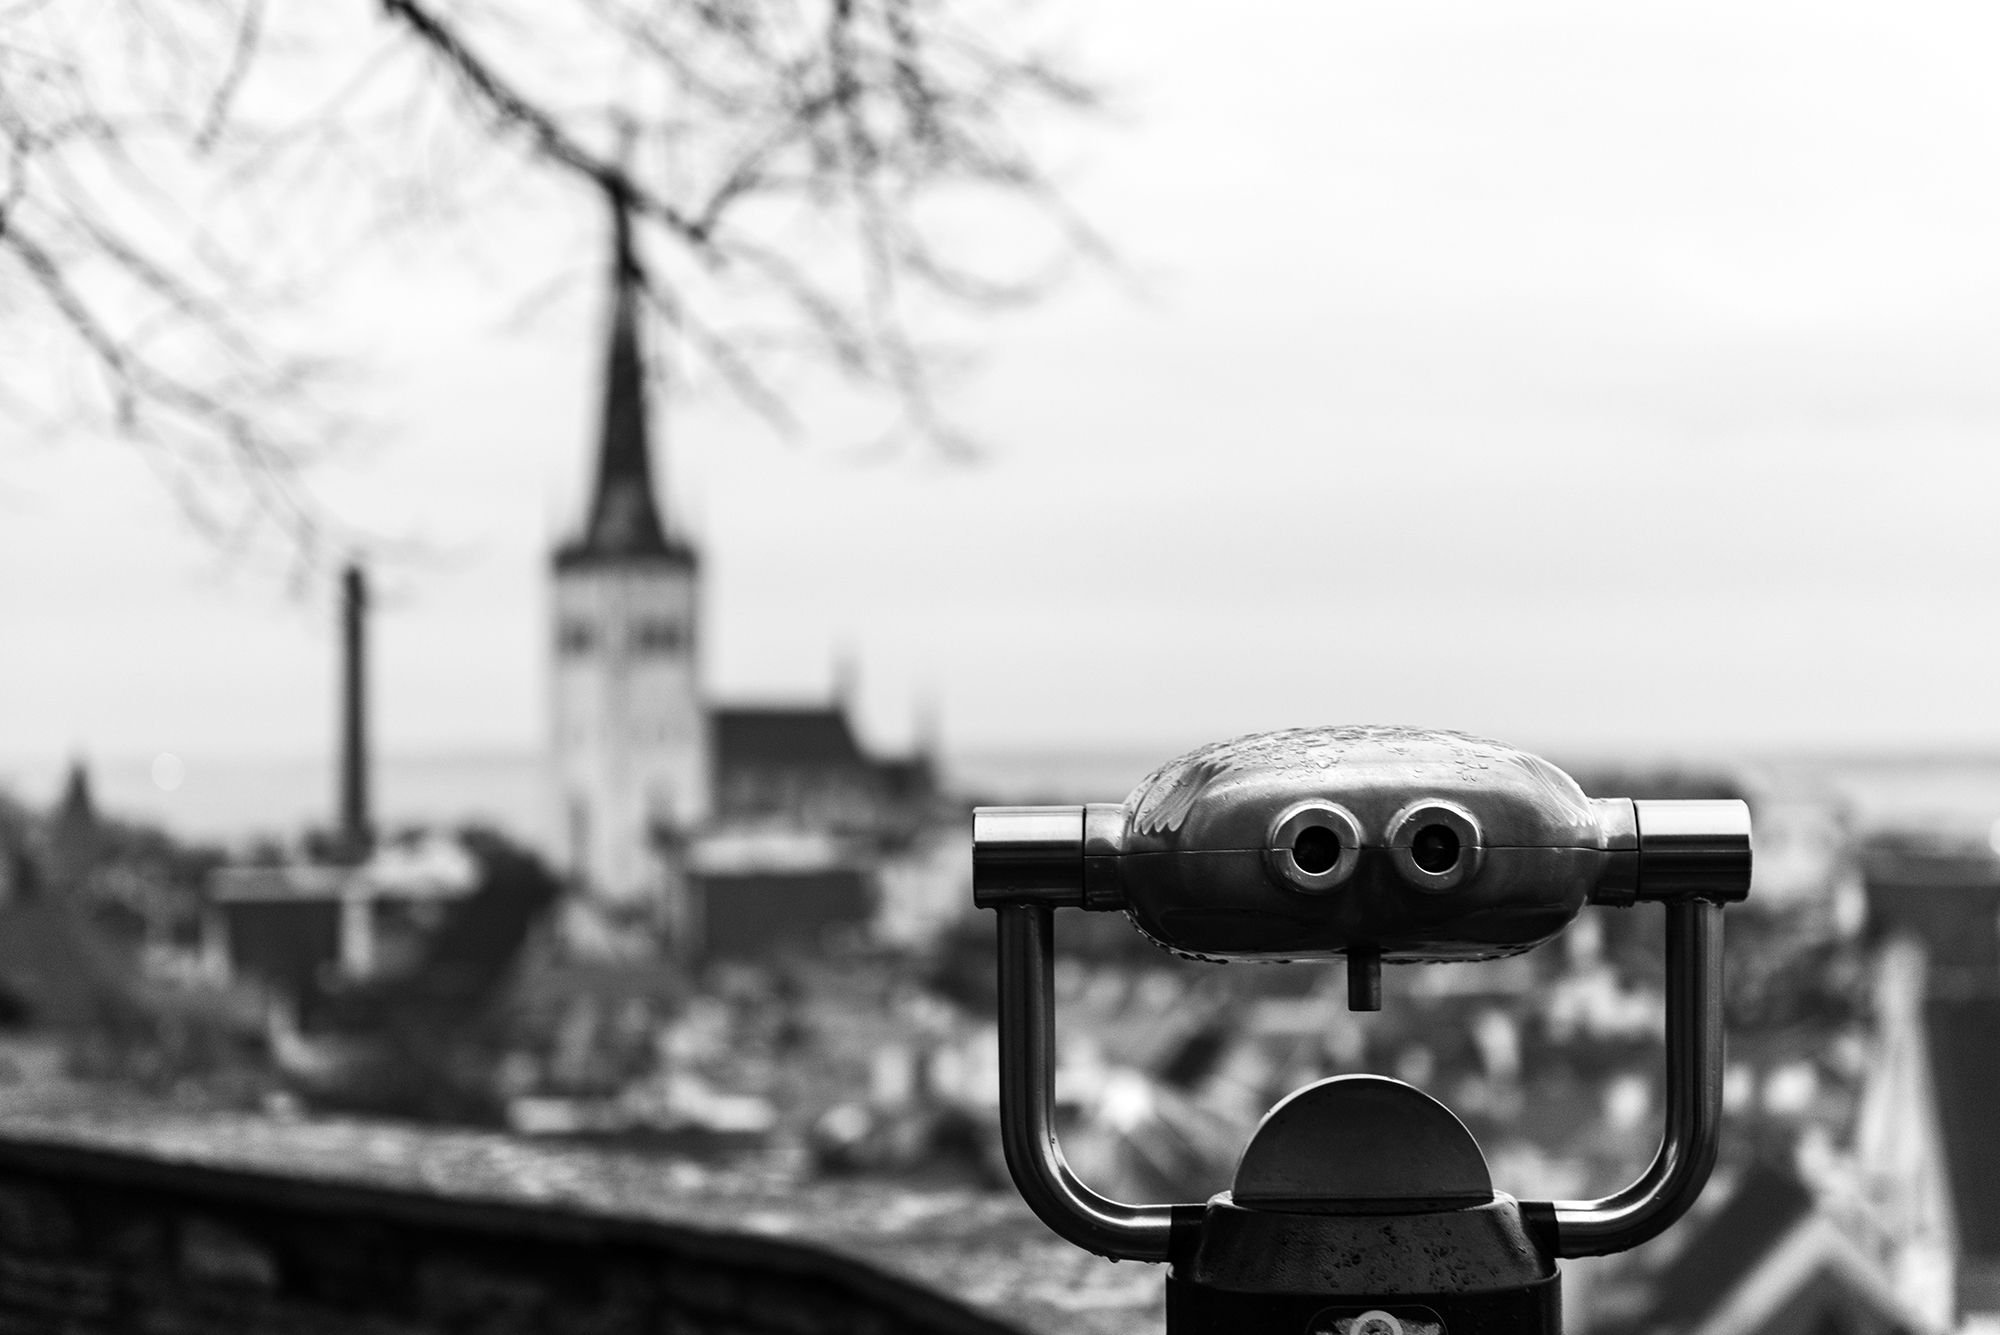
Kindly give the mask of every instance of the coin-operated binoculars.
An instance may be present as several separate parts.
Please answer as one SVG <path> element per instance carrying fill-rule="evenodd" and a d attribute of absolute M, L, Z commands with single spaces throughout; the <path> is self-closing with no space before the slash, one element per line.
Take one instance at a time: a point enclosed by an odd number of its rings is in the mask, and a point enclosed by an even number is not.
<path fill-rule="evenodd" d="M 1662 1232 L 1695 1201 L 1715 1161 L 1721 1104 L 1722 905 L 1745 898 L 1752 868 L 1748 809 L 1742 802 L 1591 799 L 1559 768 L 1512 748 L 1443 731 L 1323 727 L 1253 736 L 1200 749 L 1157 770 L 1121 805 L 980 808 L 974 815 L 974 899 L 998 912 L 1002 1136 L 1009 1169 L 1028 1205 L 1061 1237 L 1108 1258 L 1168 1262 L 1169 1335 L 1479 1335 L 1560 1330 L 1559 1259 L 1624 1251 Z M 1350 1007 L 1378 1009 L 1382 963 L 1471 961 L 1519 954 L 1555 936 L 1587 904 L 1627 906 L 1646 900 L 1665 904 L 1666 1100 L 1664 1138 L 1649 1168 L 1626 1189 L 1594 1201 L 1522 1202 L 1493 1189 L 1482 1151 L 1447 1107 L 1405 1083 L 1364 1074 L 1326 1079 L 1289 1094 L 1264 1117 L 1241 1156 L 1232 1188 L 1203 1204 L 1125 1205 L 1096 1194 L 1073 1176 L 1057 1142 L 1053 1119 L 1053 909 L 1123 910 L 1146 936 L 1179 955 L 1218 962 L 1346 959 Z"/>

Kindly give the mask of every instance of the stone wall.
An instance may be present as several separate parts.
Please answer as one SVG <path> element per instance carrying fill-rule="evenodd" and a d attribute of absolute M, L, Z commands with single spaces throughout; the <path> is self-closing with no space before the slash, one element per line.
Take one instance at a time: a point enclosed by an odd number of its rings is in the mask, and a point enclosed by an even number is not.
<path fill-rule="evenodd" d="M 623 1335 L 916 1335 L 920 1332 L 1008 1335 L 1014 1328 L 917 1284 L 808 1243 L 518 1203 L 467 1200 L 427 1193 L 174 1162 L 113 1149 L 0 1139 L 0 1331 L 93 1335 L 97 1332 L 415 1335 L 420 1332 Z"/>

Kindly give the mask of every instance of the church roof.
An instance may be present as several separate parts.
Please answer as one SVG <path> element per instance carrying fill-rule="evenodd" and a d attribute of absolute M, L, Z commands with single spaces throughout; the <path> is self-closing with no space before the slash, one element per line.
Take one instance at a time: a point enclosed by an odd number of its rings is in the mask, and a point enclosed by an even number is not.
<path fill-rule="evenodd" d="M 561 547 L 555 556 L 558 568 L 633 561 L 667 561 L 692 567 L 696 557 L 691 548 L 667 535 L 655 497 L 650 464 L 646 374 L 638 327 L 642 277 L 634 255 L 627 212 L 621 207 L 615 211 L 613 298 L 604 386 L 604 410 L 594 489 L 582 537 Z"/>
<path fill-rule="evenodd" d="M 744 766 L 865 766 L 870 763 L 860 750 L 841 705 L 718 708 L 711 712 L 711 738 L 718 767 L 726 769 Z"/>

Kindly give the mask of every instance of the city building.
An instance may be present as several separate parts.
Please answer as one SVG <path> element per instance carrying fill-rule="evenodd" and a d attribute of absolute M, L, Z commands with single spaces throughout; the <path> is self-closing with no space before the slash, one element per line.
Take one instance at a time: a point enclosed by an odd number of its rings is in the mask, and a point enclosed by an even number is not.
<path fill-rule="evenodd" d="M 272 865 L 236 864 L 217 868 L 208 881 L 209 916 L 204 929 L 204 953 L 219 977 L 256 979 L 294 1002 L 335 981 L 358 982 L 390 971 L 417 954 L 420 942 L 450 904 L 469 896 L 477 886 L 479 868 L 457 838 L 433 832 L 417 838 L 382 843 L 361 863 L 291 861 Z"/>
<path fill-rule="evenodd" d="M 664 938 L 683 957 L 756 954 L 775 946 L 813 948 L 828 934 L 869 920 L 884 861 L 907 855 L 937 807 L 934 771 L 926 755 L 887 759 L 870 753 L 855 736 L 844 695 L 825 705 L 717 704 L 705 696 L 698 668 L 701 593 L 698 555 L 659 500 L 650 454 L 648 385 L 640 331 L 641 278 L 622 217 L 614 229 L 611 313 L 595 478 L 580 534 L 554 552 L 551 774 L 562 869 L 573 889 L 564 931 L 585 953 L 634 954 Z"/>
<path fill-rule="evenodd" d="M 1788 1168 L 1754 1162 L 1731 1184 L 1715 1184 L 1727 1194 L 1719 1210 L 1681 1226 L 1693 1231 L 1646 1288 L 1651 1300 L 1638 1318 L 1601 1320 L 1604 1335 L 1940 1335 L 1946 1328 L 1902 1300 L 1885 1274 L 1842 1225 L 1817 1206 L 1813 1194 Z"/>
<path fill-rule="evenodd" d="M 1841 1150 L 1800 1145 L 1799 1168 L 1812 1167 L 1810 1188 L 1787 1168 L 1755 1164 L 1736 1183 L 1719 1212 L 1700 1223 L 1662 1272 L 1653 1277 L 1634 1318 L 1606 1323 L 1610 1330 L 1638 1335 L 1771 1335 L 1827 1331 L 1866 1335 L 1955 1331 L 1978 1335 L 2000 1329 L 2000 1156 L 1990 1130 L 2000 1103 L 2000 976 L 2000 865 L 1989 850 L 1934 837 L 1878 836 L 1861 850 L 1872 948 L 1871 1042 L 1850 1145 Z"/>
<path fill-rule="evenodd" d="M 693 547 L 669 533 L 656 498 L 649 453 L 646 369 L 640 338 L 640 279 L 623 213 L 616 222 L 608 355 L 595 481 L 582 533 L 558 548 L 553 557 L 551 758 L 563 871 L 612 917 L 649 916 L 673 932 L 684 900 L 671 850 L 705 822 L 710 809 L 709 742 L 696 665 L 698 562 Z"/>

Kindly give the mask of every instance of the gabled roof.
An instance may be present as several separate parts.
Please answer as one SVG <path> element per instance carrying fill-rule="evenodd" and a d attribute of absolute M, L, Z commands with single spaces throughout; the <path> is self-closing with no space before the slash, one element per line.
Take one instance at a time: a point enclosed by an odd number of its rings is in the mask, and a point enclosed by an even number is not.
<path fill-rule="evenodd" d="M 1759 1163 L 1746 1171 L 1726 1204 L 1651 1282 L 1652 1306 L 1617 1328 L 1666 1335 L 1817 1335 L 1829 1329 L 1855 1335 L 1932 1335 L 1933 1326 L 1896 1296 L 1882 1270 L 1825 1215 L 1816 1210 L 1811 1194 L 1788 1169 Z"/>
<path fill-rule="evenodd" d="M 564 545 L 555 555 L 558 569 L 592 564 L 637 561 L 666 561 L 690 567 L 696 562 L 692 548 L 667 536 L 655 497 L 650 465 L 646 374 L 639 329 L 639 310 L 644 278 L 634 256 L 628 214 L 622 206 L 615 210 L 612 314 L 604 386 L 604 412 L 594 490 L 582 538 Z"/>
<path fill-rule="evenodd" d="M 717 769 L 762 766 L 866 767 L 869 763 L 855 740 L 844 710 L 837 705 L 792 707 L 739 707 L 714 709 L 710 714 L 711 742 Z"/>
<path fill-rule="evenodd" d="M 1994 1134 L 2000 1120 L 2000 995 L 1939 996 L 1935 994 L 1925 1004 L 1924 1021 L 1930 1056 L 1937 1121 L 1943 1139 L 1961 1256 L 1969 1259 L 2000 1260 L 2000 1137 Z"/>
<path fill-rule="evenodd" d="M 1797 1223 L 1691 1335 L 1942 1335 L 1945 1329 L 1919 1313 L 1893 1291 L 1881 1269 L 1826 1217 L 1813 1213 Z"/>
<path fill-rule="evenodd" d="M 1659 1277 L 1655 1290 L 1662 1296 L 1649 1315 L 1652 1321 L 1688 1330 L 1710 1314 L 1813 1207 L 1812 1196 L 1792 1173 L 1760 1162 L 1747 1169 L 1724 1207 L 1695 1236 Z"/>

